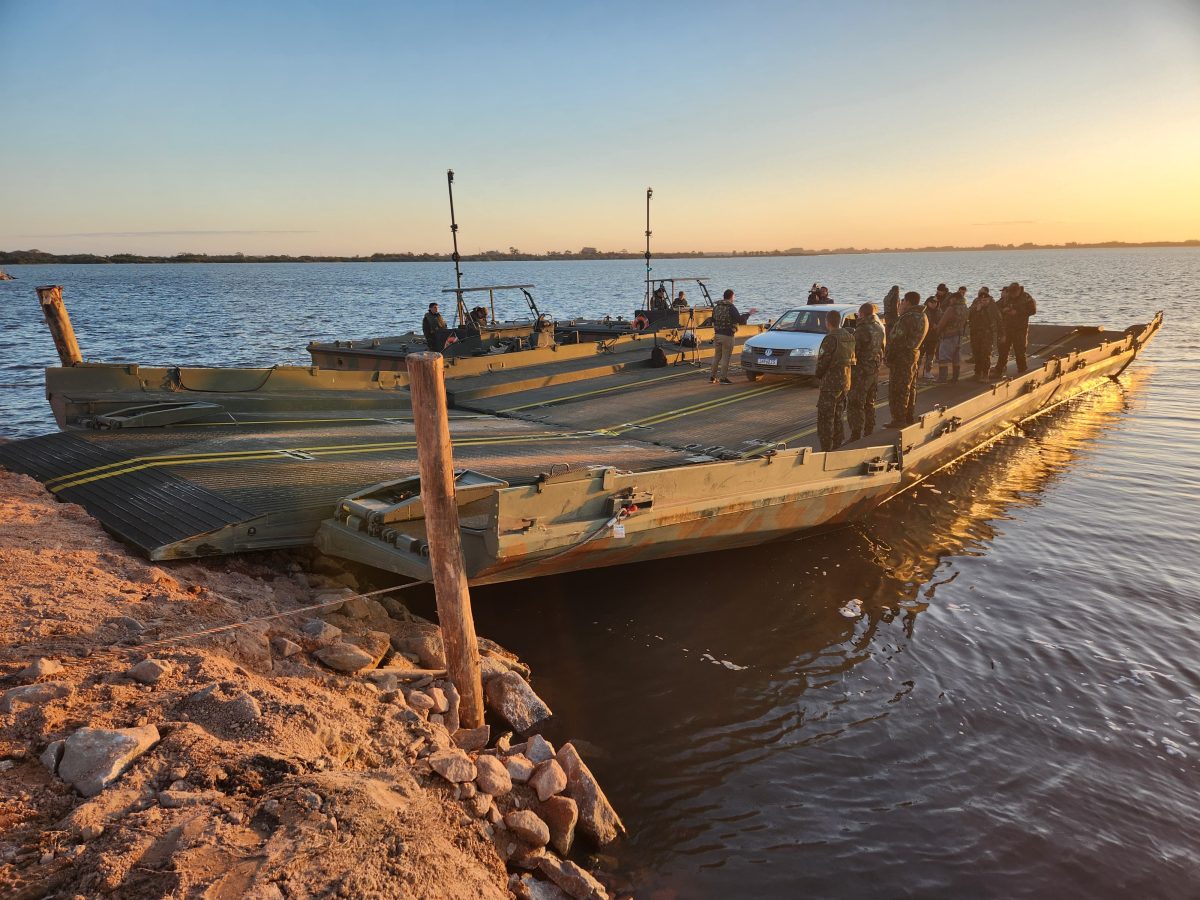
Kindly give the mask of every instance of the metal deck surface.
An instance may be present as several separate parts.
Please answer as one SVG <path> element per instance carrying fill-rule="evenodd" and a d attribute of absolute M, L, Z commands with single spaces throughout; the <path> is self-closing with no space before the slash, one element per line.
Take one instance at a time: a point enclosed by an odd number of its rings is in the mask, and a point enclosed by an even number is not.
<path fill-rule="evenodd" d="M 252 528 L 244 543 L 276 547 L 306 542 L 340 498 L 367 485 L 417 474 L 416 445 L 411 422 L 376 422 L 351 425 L 242 429 L 231 426 L 71 432 L 0 445 L 0 464 L 39 479 L 62 500 L 81 504 L 106 527 L 152 556 L 172 555 L 171 545 L 201 543 L 200 536 L 235 526 Z M 686 454 L 642 442 L 503 419 L 474 417 L 451 422 L 456 465 L 483 470 L 517 483 L 564 465 L 611 465 L 635 471 L 681 464 Z"/>

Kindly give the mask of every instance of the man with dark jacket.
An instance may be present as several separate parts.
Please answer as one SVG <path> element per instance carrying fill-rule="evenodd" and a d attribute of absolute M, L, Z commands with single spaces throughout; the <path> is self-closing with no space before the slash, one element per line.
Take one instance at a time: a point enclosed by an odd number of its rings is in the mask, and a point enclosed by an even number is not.
<path fill-rule="evenodd" d="M 440 330 L 446 329 L 446 322 L 440 314 L 438 303 L 429 303 L 428 311 L 422 321 L 422 330 L 427 346 L 431 351 L 439 352 L 443 349 L 438 335 Z"/>
<path fill-rule="evenodd" d="M 728 371 L 732 355 L 734 340 L 738 325 L 746 324 L 748 317 L 757 311 L 754 307 L 745 314 L 741 314 L 733 303 L 734 295 L 733 289 L 726 289 L 720 301 L 713 307 L 712 322 L 714 330 L 714 352 L 710 375 L 710 383 L 732 384 L 728 377 Z M 718 369 L 720 369 L 720 377 L 718 380 Z"/>
<path fill-rule="evenodd" d="M 995 373 L 996 377 L 1002 377 L 1006 372 L 1010 347 L 1014 353 L 1018 374 L 1023 374 L 1028 370 L 1026 354 L 1029 318 L 1036 313 L 1036 303 L 1018 282 L 1014 282 L 1003 293 L 999 305 L 1003 325 Z"/>
<path fill-rule="evenodd" d="M 993 349 L 997 346 L 1002 325 L 1000 312 L 987 287 L 981 287 L 968 312 L 972 356 L 976 381 L 982 382 L 986 381 L 991 370 L 991 356 Z"/>
<path fill-rule="evenodd" d="M 928 321 L 922 308 L 920 295 L 914 291 L 909 291 L 904 296 L 901 306 L 901 314 L 888 339 L 887 352 L 887 361 L 889 369 L 889 400 L 891 420 L 884 428 L 901 428 L 913 423 L 915 416 L 916 384 L 918 361 L 928 327 Z"/>
<path fill-rule="evenodd" d="M 851 372 L 851 384 L 847 401 L 847 414 L 851 442 L 872 433 L 875 426 L 875 412 L 878 372 L 882 364 L 887 341 L 884 327 L 877 318 L 874 303 L 864 303 L 860 308 L 854 333 L 854 347 L 855 363 Z"/>
<path fill-rule="evenodd" d="M 832 310 L 826 313 L 827 334 L 823 339 L 818 352 L 815 374 L 820 383 L 820 392 L 817 405 L 819 443 L 823 452 L 832 451 L 845 442 L 845 433 L 843 421 L 848 389 L 851 385 L 851 369 L 855 362 L 855 338 L 851 331 L 841 326 L 841 315 L 837 310 Z"/>

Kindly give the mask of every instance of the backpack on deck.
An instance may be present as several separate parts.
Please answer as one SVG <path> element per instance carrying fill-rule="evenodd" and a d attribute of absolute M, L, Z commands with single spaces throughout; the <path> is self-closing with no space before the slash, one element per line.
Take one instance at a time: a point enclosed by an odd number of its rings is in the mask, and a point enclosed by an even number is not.
<path fill-rule="evenodd" d="M 659 368 L 667 366 L 668 362 L 667 354 L 662 347 L 657 345 L 652 348 L 650 356 L 650 366 L 654 368 Z"/>

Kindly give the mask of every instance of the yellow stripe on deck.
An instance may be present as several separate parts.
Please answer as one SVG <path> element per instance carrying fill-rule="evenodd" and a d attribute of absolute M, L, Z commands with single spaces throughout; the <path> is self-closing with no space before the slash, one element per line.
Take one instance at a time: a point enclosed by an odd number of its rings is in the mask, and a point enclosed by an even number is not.
<path fill-rule="evenodd" d="M 140 457 L 59 477 L 54 485 L 47 481 L 47 487 L 55 493 L 71 488 L 152 468 L 181 466 L 224 462 L 285 461 L 297 461 L 290 453 L 300 452 L 315 456 L 327 456 L 360 453 L 374 453 L 416 449 L 415 440 L 400 442 L 380 442 L 372 444 L 347 444 L 300 448 L 276 448 L 220 453 L 150 457 Z M 502 435 L 459 439 L 454 446 L 477 446 L 519 444 L 534 440 L 541 442 L 581 439 L 586 433 L 570 433 L 551 432 L 541 433 Z"/>
<path fill-rule="evenodd" d="M 552 405 L 578 399 L 636 387 L 643 385 L 691 374 L 695 374 L 700 370 L 692 369 L 692 370 L 677 372 L 666 375 L 574 394 L 567 396 L 496 410 L 501 414 Z"/>

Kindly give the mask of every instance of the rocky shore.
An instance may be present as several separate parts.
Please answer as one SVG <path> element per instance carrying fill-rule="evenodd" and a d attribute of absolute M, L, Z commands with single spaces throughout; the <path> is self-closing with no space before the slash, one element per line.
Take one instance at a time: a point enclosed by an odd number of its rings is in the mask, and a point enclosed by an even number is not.
<path fill-rule="evenodd" d="M 537 733 L 552 713 L 533 690 L 528 669 L 506 649 L 480 638 L 490 727 L 460 729 L 457 692 L 446 678 L 439 630 L 391 595 L 361 596 L 372 588 L 333 560 L 307 553 L 156 565 L 130 555 L 77 507 L 58 503 L 34 481 L 0 470 L 0 857 L 0 895 L 18 897 L 437 897 L 607 898 L 613 890 L 569 856 L 613 842 L 625 828 L 573 743 L 554 746 Z M 244 628 L 206 632 L 252 619 Z"/>

